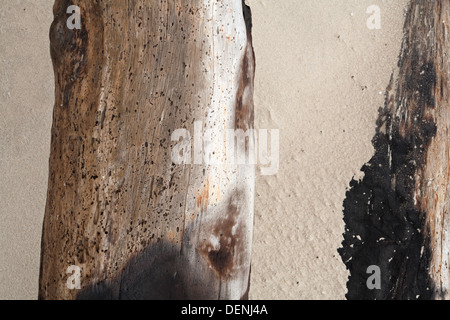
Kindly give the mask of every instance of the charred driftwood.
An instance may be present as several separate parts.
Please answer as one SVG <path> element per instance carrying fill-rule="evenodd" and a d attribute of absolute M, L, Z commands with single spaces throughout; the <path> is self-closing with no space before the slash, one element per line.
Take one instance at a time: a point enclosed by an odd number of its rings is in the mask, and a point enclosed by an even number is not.
<path fill-rule="evenodd" d="M 52 133 L 48 194 L 43 228 L 39 299 L 238 299 L 247 297 L 249 285 L 250 257 L 253 222 L 254 166 L 225 161 L 225 144 L 215 138 L 216 133 L 229 129 L 253 129 L 253 98 L 254 57 L 251 40 L 251 23 L 250 10 L 242 0 L 211 1 L 207 0 L 136 0 L 128 1 L 56 0 L 50 35 L 56 86 Z M 68 29 L 67 7 L 77 5 L 81 14 L 81 29 Z M 198 142 L 204 150 L 218 159 L 214 164 L 206 164 L 204 155 L 193 152 L 192 157 L 199 161 L 189 161 L 190 145 Z M 80 270 L 79 289 L 67 286 L 71 265 Z M 210 132 L 210 140 L 174 134 L 181 129 L 191 134 Z M 180 142 L 183 146 L 176 155 L 185 159 L 180 163 L 173 162 L 173 152 Z"/>
<path fill-rule="evenodd" d="M 450 298 L 449 288 L 450 284 L 449 262 L 450 238 L 449 232 L 450 222 L 450 141 L 449 62 L 450 42 L 449 37 L 450 15 L 450 2 L 446 0 L 411 0 L 404 27 L 404 39 L 397 72 L 392 78 L 386 94 L 385 108 L 380 111 L 376 135 L 373 140 L 375 155 L 362 169 L 365 175 L 361 181 L 352 181 L 344 203 L 344 218 L 346 225 L 343 246 L 339 251 L 350 273 L 347 298 L 352 299 L 431 299 Z M 380 286 L 375 288 L 367 286 L 371 266 L 379 266 Z"/>

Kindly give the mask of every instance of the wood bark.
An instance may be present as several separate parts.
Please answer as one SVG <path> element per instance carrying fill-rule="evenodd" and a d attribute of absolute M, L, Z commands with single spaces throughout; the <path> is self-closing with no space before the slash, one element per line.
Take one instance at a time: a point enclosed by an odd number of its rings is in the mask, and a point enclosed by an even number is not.
<path fill-rule="evenodd" d="M 415 172 L 414 179 L 415 183 L 414 202 L 415 206 L 426 213 L 425 233 L 430 240 L 431 255 L 429 272 L 434 289 L 433 296 L 437 299 L 450 299 L 450 179 L 450 71 L 450 2 L 445 0 L 425 2 L 421 7 L 416 8 L 415 22 L 417 26 L 422 19 L 425 26 L 424 31 L 418 30 L 417 50 L 421 52 L 423 65 L 418 77 L 423 83 L 419 84 L 419 93 L 414 92 L 415 96 L 420 96 L 419 105 L 421 109 L 422 122 L 435 123 L 434 134 L 424 155 L 425 160 L 423 166 Z M 411 107 L 410 113 L 405 115 L 404 125 L 405 129 L 415 125 L 414 115 L 418 112 Z M 417 69 L 412 60 L 409 68 Z"/>
<path fill-rule="evenodd" d="M 56 86 L 52 133 L 48 195 L 43 229 L 39 299 L 238 299 L 247 297 L 249 285 L 254 193 L 254 166 L 237 164 L 221 161 L 214 163 L 175 164 L 171 153 L 179 141 L 172 141 L 175 130 L 186 129 L 190 134 L 211 132 L 211 139 L 201 140 L 205 153 L 222 160 L 226 157 L 226 149 L 218 134 L 227 129 L 253 129 L 253 97 L 254 57 L 251 40 L 251 20 L 249 8 L 240 0 L 132 0 L 128 1 L 56 0 L 50 35 Z M 70 16 L 65 12 L 70 5 L 79 5 L 81 14 L 81 29 L 70 30 L 65 23 Z M 68 268 L 73 265 L 81 268 L 81 290 L 71 289 L 67 286 Z M 194 143 L 198 137 L 183 141 Z M 241 156 L 246 150 L 237 149 Z M 192 150 L 193 158 L 199 151 Z"/>
<path fill-rule="evenodd" d="M 398 67 L 387 90 L 385 107 L 380 112 L 376 136 L 373 141 L 375 154 L 368 164 L 363 167 L 364 177 L 361 181 L 353 181 L 344 203 L 344 211 L 346 226 L 345 238 L 340 253 L 350 272 L 347 299 L 431 299 L 450 298 L 450 277 L 449 262 L 450 238 L 449 234 L 450 220 L 450 143 L 449 59 L 450 45 L 449 35 L 450 17 L 450 2 L 446 0 L 412 0 L 409 6 L 404 27 L 404 39 Z M 366 281 L 370 275 L 366 272 L 371 264 L 380 267 L 381 275 L 380 289 L 368 288 Z"/>

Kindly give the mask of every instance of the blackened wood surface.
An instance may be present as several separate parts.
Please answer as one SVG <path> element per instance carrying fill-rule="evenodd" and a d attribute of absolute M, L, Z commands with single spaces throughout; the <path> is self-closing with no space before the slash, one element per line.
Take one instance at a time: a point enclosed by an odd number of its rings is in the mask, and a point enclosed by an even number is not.
<path fill-rule="evenodd" d="M 346 230 L 342 247 L 339 251 L 350 273 L 347 298 L 352 299 L 430 299 L 449 298 L 449 237 L 450 169 L 449 165 L 450 149 L 449 126 L 450 122 L 449 85 L 449 41 L 450 3 L 446 0 L 413 0 L 410 4 L 404 27 L 404 38 L 398 68 L 387 91 L 385 107 L 380 112 L 376 135 L 373 140 L 375 155 L 362 169 L 365 175 L 361 181 L 352 181 L 344 203 Z M 369 276 L 367 269 L 371 264 L 381 267 L 381 289 L 370 290 L 365 284 Z"/>

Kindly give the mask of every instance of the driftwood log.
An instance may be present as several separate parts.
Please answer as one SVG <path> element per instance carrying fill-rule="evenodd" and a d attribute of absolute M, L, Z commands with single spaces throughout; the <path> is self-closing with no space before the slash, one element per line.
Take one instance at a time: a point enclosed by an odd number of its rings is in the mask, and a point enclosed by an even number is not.
<path fill-rule="evenodd" d="M 43 229 L 39 295 L 40 299 L 246 299 L 249 285 L 254 193 L 254 166 L 221 161 L 209 166 L 198 150 L 192 151 L 193 163 L 189 164 L 190 142 L 199 143 L 206 153 L 223 160 L 226 147 L 214 136 L 225 129 L 241 129 L 245 131 L 253 128 L 253 97 L 254 58 L 251 40 L 251 23 L 250 10 L 242 0 L 133 0 L 127 1 L 55 0 L 54 19 L 50 33 L 51 49 L 56 85 L 52 133 L 48 193 Z M 81 15 L 81 29 L 69 30 L 67 8 L 72 5 L 79 6 Z M 71 265 L 81 269 L 80 289 L 67 285 Z M 184 129 L 192 135 L 210 131 L 210 140 L 173 135 L 180 129 Z M 181 142 L 186 143 L 180 152 L 185 162 L 177 165 L 173 160 L 173 150 Z M 238 148 L 238 153 L 247 152 Z"/>
<path fill-rule="evenodd" d="M 347 299 L 450 299 L 450 233 L 450 103 L 449 98 L 450 2 L 446 0 L 412 0 L 409 6 L 404 27 L 404 38 L 397 71 L 393 77 L 387 91 L 385 107 L 380 111 L 376 136 L 373 140 L 375 154 L 368 164 L 363 167 L 364 177 L 361 181 L 353 181 L 344 202 L 344 219 L 347 226 L 340 255 L 350 271 Z M 380 288 L 369 288 L 366 284 L 368 268 L 374 265 L 380 267 Z"/>

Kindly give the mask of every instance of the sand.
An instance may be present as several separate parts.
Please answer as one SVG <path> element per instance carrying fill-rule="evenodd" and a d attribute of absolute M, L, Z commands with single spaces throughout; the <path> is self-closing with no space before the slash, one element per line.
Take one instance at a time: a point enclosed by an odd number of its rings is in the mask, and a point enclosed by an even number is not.
<path fill-rule="evenodd" d="M 335 0 L 247 0 L 253 11 L 253 37 L 257 63 L 255 97 L 256 129 L 280 129 L 280 167 L 276 176 L 257 176 L 253 260 L 250 299 L 343 299 L 346 291 L 347 272 L 336 250 L 340 245 L 344 228 L 342 217 L 342 203 L 351 178 L 359 178 L 361 166 L 370 159 L 373 152 L 371 141 L 374 134 L 377 111 L 384 103 L 384 93 L 396 64 L 402 37 L 402 28 L 407 0 Z M 37 298 L 41 230 L 46 198 L 50 133 L 54 95 L 53 73 L 49 53 L 48 31 L 52 18 L 53 0 L 0 0 L 0 180 L 0 299 L 33 299 Z M 377 5 L 381 10 L 381 29 L 368 29 L 366 22 L 370 15 L 365 12 L 370 5 Z"/>
<path fill-rule="evenodd" d="M 254 44 L 257 62 L 255 96 L 256 128 L 278 128 L 280 132 L 280 169 L 277 176 L 259 176 L 256 183 L 257 199 L 250 299 L 343 299 L 346 292 L 347 272 L 336 250 L 341 244 L 344 225 L 342 218 L 342 205 L 347 187 L 353 177 L 360 178 L 360 168 L 374 154 L 371 140 L 374 135 L 378 108 L 384 105 L 384 93 L 396 64 L 401 44 L 404 17 L 407 1 L 380 1 L 346 0 L 334 1 L 250 0 L 254 19 Z M 365 12 L 370 5 L 378 5 L 381 10 L 381 29 L 369 30 L 365 22 L 371 15 Z"/>
<path fill-rule="evenodd" d="M 48 30 L 52 20 L 52 1 L 44 0 L 0 0 L 0 176 L 0 253 L 0 299 L 36 299 L 37 295 L 40 255 L 40 242 L 43 216 L 45 205 L 48 174 L 48 164 L 52 110 L 54 99 L 54 84 L 52 67 L 49 51 Z"/>

